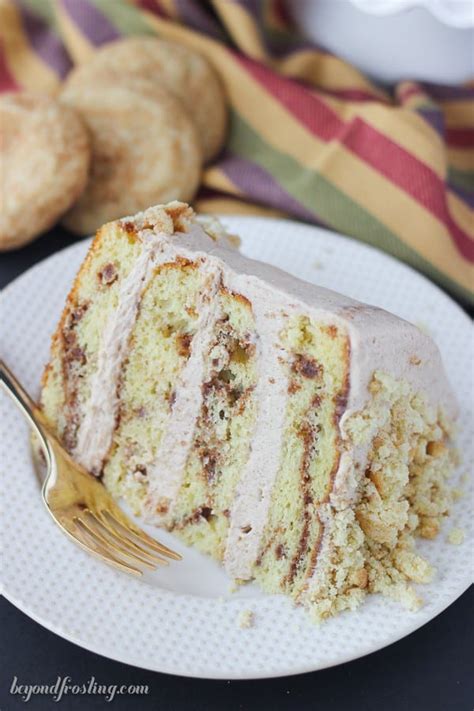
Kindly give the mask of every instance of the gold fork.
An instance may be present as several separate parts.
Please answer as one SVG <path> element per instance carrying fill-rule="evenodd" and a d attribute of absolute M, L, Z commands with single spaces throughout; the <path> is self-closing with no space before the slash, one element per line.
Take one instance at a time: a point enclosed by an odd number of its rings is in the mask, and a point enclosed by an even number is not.
<path fill-rule="evenodd" d="M 153 570 L 159 565 L 168 563 L 167 558 L 179 560 L 181 556 L 149 536 L 131 521 L 121 510 L 99 480 L 73 461 L 51 431 L 42 411 L 30 397 L 4 362 L 0 358 L 0 383 L 29 421 L 40 442 L 47 463 L 47 473 L 42 488 L 42 497 L 47 509 L 60 528 L 76 543 L 89 552 L 117 568 L 135 575 L 141 575 L 147 570 Z"/>

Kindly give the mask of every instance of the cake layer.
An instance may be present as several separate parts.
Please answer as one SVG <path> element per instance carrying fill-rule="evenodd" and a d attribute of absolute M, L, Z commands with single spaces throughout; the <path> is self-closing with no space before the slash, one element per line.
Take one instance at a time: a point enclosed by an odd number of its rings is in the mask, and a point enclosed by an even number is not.
<path fill-rule="evenodd" d="M 282 342 L 288 351 L 288 401 L 286 409 L 285 428 L 278 475 L 272 493 L 272 505 L 253 574 L 266 590 L 273 592 L 284 591 L 294 594 L 303 587 L 314 571 L 325 524 L 320 515 L 320 507 L 329 501 L 341 453 L 341 435 L 339 420 L 347 399 L 349 383 L 350 350 L 347 335 L 334 327 L 311 322 L 310 318 L 298 316 L 292 319 L 282 333 Z M 294 492 L 293 498 L 288 499 L 288 491 Z"/>
<path fill-rule="evenodd" d="M 206 367 L 202 385 L 202 402 L 194 433 L 194 437 L 185 469 L 181 488 L 172 512 L 168 527 L 203 551 L 221 560 L 224 554 L 230 514 L 234 501 L 235 487 L 249 456 L 249 450 L 255 425 L 256 401 L 255 385 L 257 381 L 255 335 L 255 324 L 250 303 L 240 295 L 224 289 L 218 294 L 220 317 L 216 324 L 210 348 L 205 355 Z"/>

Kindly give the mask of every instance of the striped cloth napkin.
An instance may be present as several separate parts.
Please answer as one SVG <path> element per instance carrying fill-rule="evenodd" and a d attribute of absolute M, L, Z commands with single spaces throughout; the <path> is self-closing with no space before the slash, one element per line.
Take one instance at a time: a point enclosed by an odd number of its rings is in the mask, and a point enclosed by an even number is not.
<path fill-rule="evenodd" d="M 73 63 L 86 61 L 97 46 L 127 34 L 153 34 L 185 44 L 207 56 L 222 78 L 231 106 L 230 129 L 226 147 L 215 163 L 206 169 L 195 207 L 206 212 L 273 214 L 291 216 L 341 232 L 382 249 L 412 265 L 463 301 L 473 301 L 474 221 L 474 83 L 464 87 L 450 88 L 406 81 L 386 92 L 340 59 L 297 37 L 285 16 L 281 0 L 105 0 L 0 0 L 0 90 L 23 88 L 54 93 Z"/>

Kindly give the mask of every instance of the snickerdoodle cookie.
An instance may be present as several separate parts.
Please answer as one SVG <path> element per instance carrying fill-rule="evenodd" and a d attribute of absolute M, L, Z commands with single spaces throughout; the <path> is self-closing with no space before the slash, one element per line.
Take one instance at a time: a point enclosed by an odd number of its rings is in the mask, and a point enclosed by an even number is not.
<path fill-rule="evenodd" d="M 3 94 L 0 99 L 0 251 L 15 249 L 33 240 L 36 236 L 50 228 L 80 195 L 86 184 L 90 159 L 90 144 L 88 132 L 83 122 L 74 110 L 50 98 L 24 92 Z"/>
<path fill-rule="evenodd" d="M 224 92 L 215 71 L 204 57 L 182 45 L 151 37 L 136 36 L 122 39 L 105 45 L 97 51 L 89 61 L 73 70 L 66 79 L 66 86 L 90 86 L 102 79 L 113 83 L 115 77 L 121 77 L 125 74 L 146 78 L 163 86 L 180 98 L 197 126 L 203 149 L 203 155 L 206 162 L 213 158 L 222 146 L 224 140 L 227 120 L 227 110 Z"/>
<path fill-rule="evenodd" d="M 164 203 L 174 199 L 188 201 L 193 198 L 199 184 L 202 160 L 202 152 L 196 129 L 179 99 L 165 89 L 145 79 L 126 78 L 113 84 L 98 83 L 87 86 L 81 83 L 67 85 L 61 95 L 61 101 L 79 111 L 90 131 L 92 142 L 92 161 L 89 181 L 80 199 L 64 217 L 63 224 L 75 232 L 84 234 L 93 232 L 103 223 L 128 214 L 132 214 L 156 203 Z"/>

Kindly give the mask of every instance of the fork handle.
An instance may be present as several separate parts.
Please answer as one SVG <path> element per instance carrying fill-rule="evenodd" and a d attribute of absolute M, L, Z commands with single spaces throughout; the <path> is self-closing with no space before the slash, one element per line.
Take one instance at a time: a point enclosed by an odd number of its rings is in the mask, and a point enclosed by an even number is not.
<path fill-rule="evenodd" d="M 4 361 L 0 358 L 0 384 L 7 393 L 12 399 L 25 416 L 37 435 L 44 450 L 45 455 L 50 462 L 51 460 L 51 452 L 49 443 L 44 431 L 44 426 L 42 422 L 44 416 L 36 404 L 8 367 Z"/>

